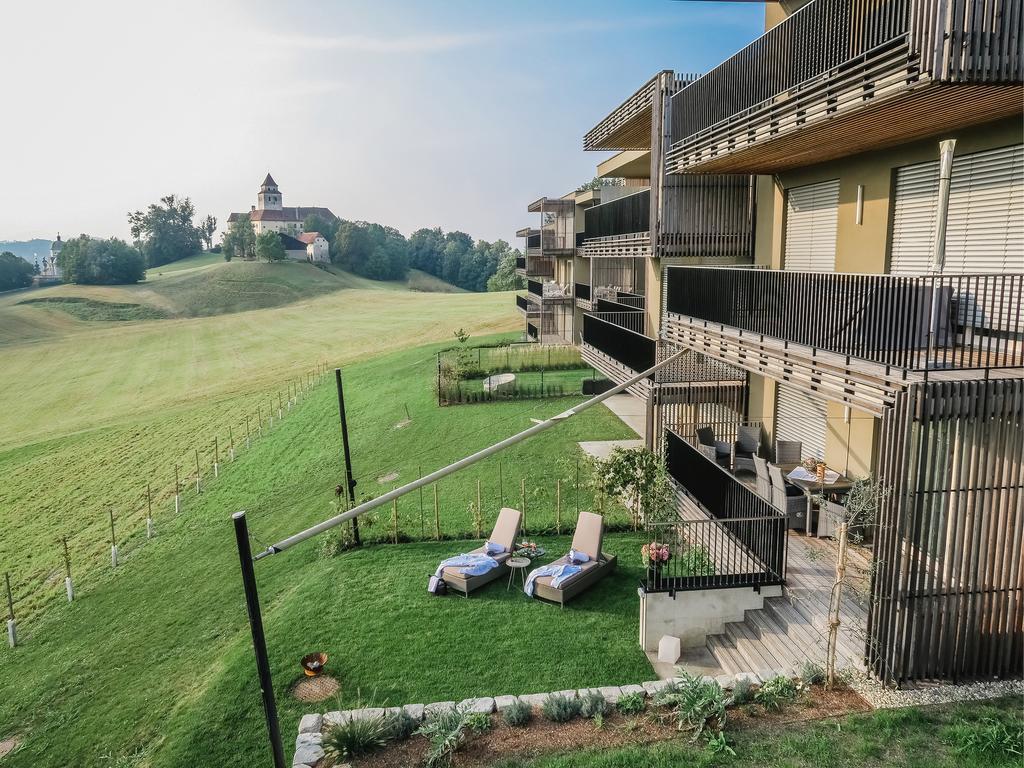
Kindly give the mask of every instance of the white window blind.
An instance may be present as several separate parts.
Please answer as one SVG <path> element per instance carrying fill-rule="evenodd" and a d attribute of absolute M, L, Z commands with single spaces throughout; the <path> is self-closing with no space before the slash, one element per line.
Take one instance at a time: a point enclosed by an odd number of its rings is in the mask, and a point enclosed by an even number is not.
<path fill-rule="evenodd" d="M 788 270 L 826 272 L 835 271 L 835 258 L 839 189 L 839 180 L 830 181 L 788 189 L 786 193 L 787 200 L 786 215 L 786 234 L 784 268 Z"/>
<path fill-rule="evenodd" d="M 802 442 L 802 457 L 824 459 L 827 425 L 827 405 L 825 401 L 811 396 L 796 388 L 780 384 L 776 388 L 776 410 L 775 439 L 796 440 Z"/>

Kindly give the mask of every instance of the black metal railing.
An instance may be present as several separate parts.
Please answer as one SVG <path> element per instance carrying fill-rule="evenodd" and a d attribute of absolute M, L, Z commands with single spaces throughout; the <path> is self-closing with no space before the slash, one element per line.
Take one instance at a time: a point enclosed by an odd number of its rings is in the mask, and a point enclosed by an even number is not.
<path fill-rule="evenodd" d="M 656 340 L 642 334 L 643 313 L 624 312 L 620 313 L 583 314 L 583 342 L 638 373 L 644 371 L 654 366 L 656 358 Z M 639 331 L 625 327 L 620 323 L 633 323 L 640 322 Z"/>
<path fill-rule="evenodd" d="M 527 280 L 527 288 L 530 293 L 539 297 L 543 297 L 543 286 L 541 282 L 533 280 Z"/>
<path fill-rule="evenodd" d="M 527 263 L 526 257 L 516 257 L 516 268 L 518 269 L 525 270 Z"/>
<path fill-rule="evenodd" d="M 584 214 L 585 222 L 584 239 L 650 232 L 650 189 L 646 190 L 618 198 L 592 207 L 586 210 Z"/>
<path fill-rule="evenodd" d="M 622 291 L 617 291 L 617 303 L 638 310 L 643 310 L 646 305 L 646 298 L 644 295 Z"/>
<path fill-rule="evenodd" d="M 666 468 L 689 501 L 696 502 L 701 511 L 683 515 L 679 521 L 648 526 L 651 536 L 662 543 L 671 538 L 676 545 L 672 558 L 661 567 L 649 567 L 643 585 L 647 592 L 667 592 L 687 590 L 776 585 L 786 582 L 788 520 L 768 502 L 671 431 L 666 431 Z"/>
<path fill-rule="evenodd" d="M 536 326 L 531 323 L 527 323 L 527 337 L 534 340 L 538 340 L 538 330 Z"/>
<path fill-rule="evenodd" d="M 595 307 L 596 311 L 602 313 L 637 313 L 641 319 L 640 323 L 639 330 L 643 330 L 642 318 L 644 307 L 637 307 L 632 304 L 628 304 L 603 298 L 598 298 Z M 626 327 L 637 329 L 633 323 Z"/>
<path fill-rule="evenodd" d="M 526 297 L 520 294 L 516 294 L 516 302 L 517 308 L 523 311 L 529 311 L 530 307 L 530 303 Z"/>
<path fill-rule="evenodd" d="M 808 87 L 848 67 L 863 66 L 863 61 L 883 50 L 907 49 L 900 59 L 909 81 L 915 77 L 914 71 L 945 81 L 1019 82 L 1024 66 L 1017 30 L 1021 16 L 1021 0 L 962 0 L 954 5 L 933 0 L 814 0 L 672 97 L 672 143 Z"/>
<path fill-rule="evenodd" d="M 539 233 L 527 236 L 526 241 L 526 248 L 540 248 L 541 244 L 541 237 Z"/>
<path fill-rule="evenodd" d="M 1024 274 L 958 275 L 915 275 L 850 274 L 675 266 L 666 268 L 667 311 L 822 350 L 908 370 L 1015 368 L 1024 366 L 1023 324 L 1020 301 L 1024 295 Z"/>
<path fill-rule="evenodd" d="M 527 276 L 543 277 L 552 278 L 555 270 L 554 259 L 549 257 L 543 257 L 527 256 L 525 269 Z"/>
<path fill-rule="evenodd" d="M 589 301 L 591 297 L 590 285 L 586 284 L 580 283 L 574 283 L 574 296 L 578 299 Z"/>

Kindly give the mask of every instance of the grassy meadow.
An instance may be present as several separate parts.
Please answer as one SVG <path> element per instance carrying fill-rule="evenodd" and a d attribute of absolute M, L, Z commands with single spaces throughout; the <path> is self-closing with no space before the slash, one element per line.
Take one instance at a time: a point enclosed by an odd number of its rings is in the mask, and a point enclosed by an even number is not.
<path fill-rule="evenodd" d="M 0 511 L 6 524 L 0 542 L 0 568 L 12 571 L 22 645 L 0 651 L 0 740 L 13 737 L 21 746 L 0 761 L 1 766 L 180 766 L 259 763 L 264 760 L 262 721 L 229 517 L 235 510 L 247 509 L 257 547 L 315 522 L 333 512 L 334 487 L 342 478 L 336 397 L 330 375 L 244 451 L 244 415 L 251 414 L 320 360 L 344 366 L 358 494 L 373 495 L 513 433 L 577 400 L 519 402 L 438 408 L 433 390 L 436 349 L 452 344 L 452 330 L 461 326 L 477 335 L 519 326 L 509 294 L 435 294 L 370 284 L 264 309 L 201 317 L 130 321 L 84 320 L 61 310 L 17 303 L 26 297 L 74 296 L 71 285 L 0 298 L 0 385 L 24 395 L 25 406 L 0 410 Z M 314 646 L 331 654 L 346 703 L 375 692 L 392 699 L 461 697 L 488 692 L 495 651 L 477 622 L 483 610 L 538 653 L 552 629 L 567 634 L 579 621 L 601 624 L 593 640 L 614 650 L 603 665 L 566 653 L 538 666 L 525 658 L 508 681 L 513 690 L 577 683 L 581 673 L 594 684 L 644 677 L 647 663 L 635 643 L 635 578 L 628 566 L 577 613 L 553 611 L 494 585 L 487 598 L 462 604 L 428 598 L 424 580 L 436 561 L 469 545 L 454 541 L 428 542 L 327 556 L 326 538 L 260 564 L 259 575 L 285 730 L 289 734 L 304 709 L 287 698 L 298 657 Z M 570 530 L 577 503 L 574 460 L 576 440 L 629 437 L 629 431 L 605 409 L 597 409 L 438 485 L 439 517 L 444 537 L 473 535 L 478 480 L 486 528 L 502 502 L 519 507 L 524 489 L 530 535 L 555 528 L 554 481 L 563 480 L 562 530 Z M 399 537 L 433 536 L 433 494 L 426 492 L 422 519 L 418 497 L 403 499 L 398 508 Z M 64 602 L 60 535 L 69 537 L 77 599 Z M 89 300 L 157 306 L 144 297 L 124 297 L 117 288 L 76 289 Z M 388 540 L 395 534 L 390 506 L 362 527 L 369 540 Z M 109 510 L 114 508 L 122 563 L 116 571 L 109 566 Z M 234 269 L 236 265 L 201 260 L 170 272 L 198 274 Z M 175 461 L 186 489 L 181 515 L 174 515 L 171 494 Z M 145 540 L 146 482 L 152 482 L 156 537 Z M 205 488 L 199 496 L 192 487 L 195 448 L 200 449 Z M 210 478 L 214 436 L 219 440 L 222 474 Z M 234 464 L 226 456 L 229 425 L 238 451 Z M 621 534 L 623 554 L 636 548 L 633 534 Z M 552 553 L 568 545 L 565 535 L 550 541 Z M 366 594 L 366 583 L 380 583 L 376 597 Z M 476 649 L 465 664 L 459 645 Z M 285 270 L 304 265 L 246 265 Z M 583 488 L 578 504 L 594 506 Z"/>

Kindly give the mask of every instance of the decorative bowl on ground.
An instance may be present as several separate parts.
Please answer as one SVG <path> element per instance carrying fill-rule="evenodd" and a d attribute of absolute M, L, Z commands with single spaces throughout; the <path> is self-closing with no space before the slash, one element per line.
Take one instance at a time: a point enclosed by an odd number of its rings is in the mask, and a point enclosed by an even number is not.
<path fill-rule="evenodd" d="M 313 653 L 303 656 L 300 662 L 306 676 L 312 677 L 320 675 L 324 670 L 328 657 L 326 653 Z"/>

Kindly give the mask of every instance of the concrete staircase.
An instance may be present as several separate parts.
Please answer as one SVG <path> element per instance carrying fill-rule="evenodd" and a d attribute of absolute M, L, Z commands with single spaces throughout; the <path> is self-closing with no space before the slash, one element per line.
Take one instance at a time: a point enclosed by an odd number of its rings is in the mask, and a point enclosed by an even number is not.
<path fill-rule="evenodd" d="M 827 613 L 825 607 L 814 603 L 793 599 L 787 595 L 765 599 L 763 608 L 746 611 L 743 621 L 727 623 L 723 633 L 708 636 L 706 643 L 708 649 L 726 673 L 779 671 L 789 669 L 798 674 L 804 661 L 809 659 L 822 666 L 825 662 L 827 643 L 826 625 Z M 852 627 L 844 627 L 840 633 L 838 649 L 840 667 L 848 666 L 862 669 L 863 644 L 855 636 Z"/>

